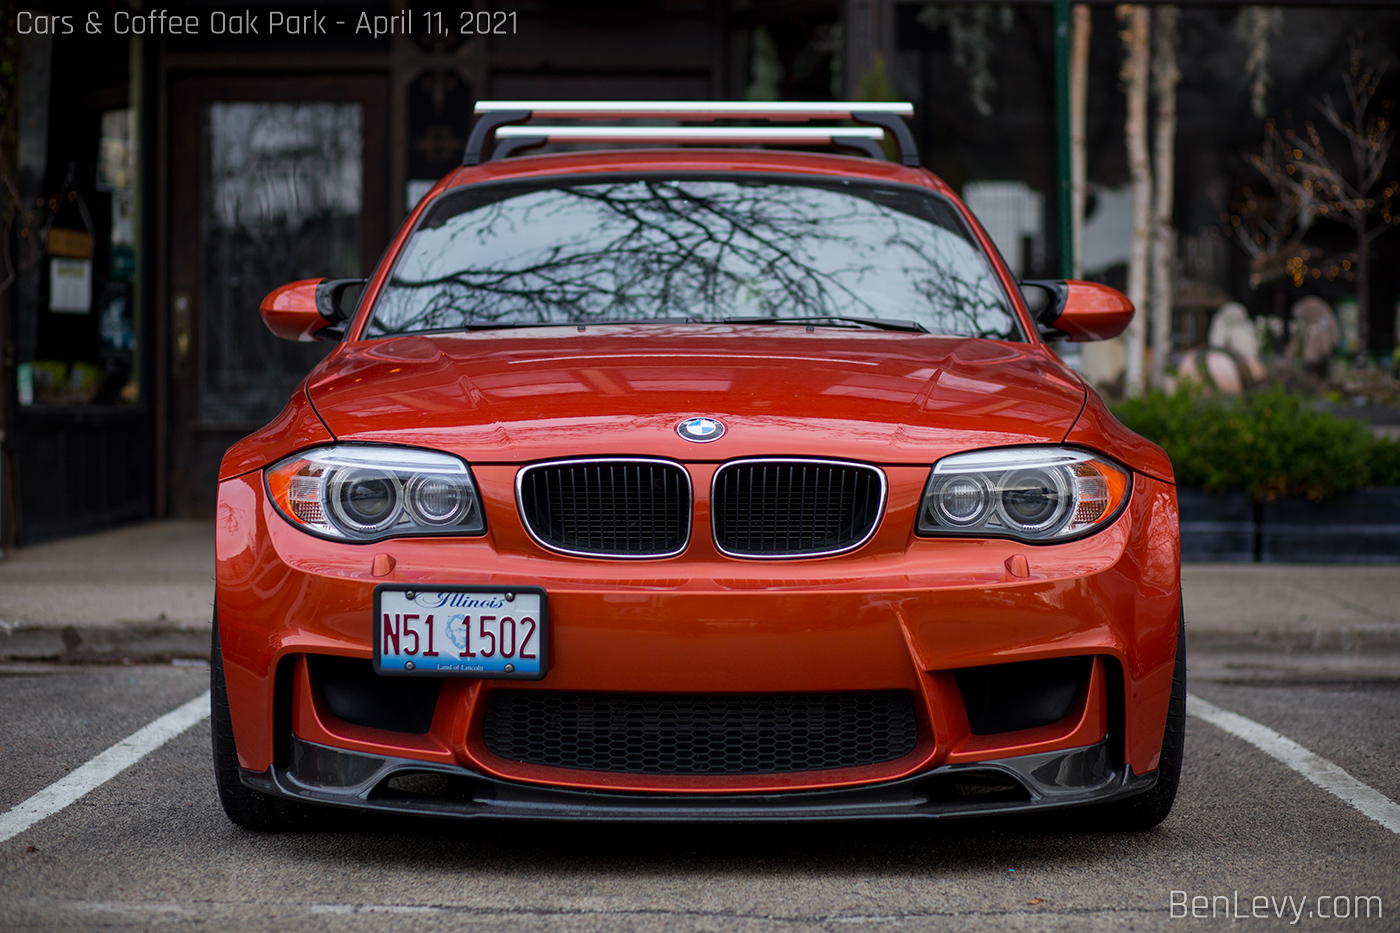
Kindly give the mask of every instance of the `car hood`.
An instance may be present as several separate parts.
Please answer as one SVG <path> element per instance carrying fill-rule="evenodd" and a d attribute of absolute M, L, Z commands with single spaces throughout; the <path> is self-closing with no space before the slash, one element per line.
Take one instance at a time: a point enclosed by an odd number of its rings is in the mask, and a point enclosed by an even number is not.
<path fill-rule="evenodd" d="M 926 463 L 949 452 L 977 447 L 1062 441 L 1085 405 L 1083 384 L 1050 353 L 1036 345 L 826 327 L 644 324 L 533 328 L 377 339 L 349 343 L 327 358 L 307 381 L 309 400 L 337 440 L 405 444 L 449 450 L 475 462 L 515 462 L 567 456 L 613 455 L 656 456 L 684 460 L 722 460 L 749 455 L 816 456 L 890 463 Z M 719 440 L 703 444 L 685 441 L 675 431 L 680 421 L 695 416 L 718 418 L 728 428 Z"/>

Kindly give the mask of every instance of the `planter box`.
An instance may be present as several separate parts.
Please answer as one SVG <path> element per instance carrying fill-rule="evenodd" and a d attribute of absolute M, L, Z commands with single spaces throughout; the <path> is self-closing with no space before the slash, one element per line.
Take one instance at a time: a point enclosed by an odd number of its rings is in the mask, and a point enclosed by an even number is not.
<path fill-rule="evenodd" d="M 1177 494 L 1180 517 L 1182 561 L 1256 561 L 1257 526 L 1254 505 L 1244 493 L 1215 493 L 1193 488 L 1178 488 Z"/>
<path fill-rule="evenodd" d="M 1304 499 L 1280 499 L 1262 505 L 1260 528 L 1261 536 L 1260 559 L 1266 562 L 1315 563 L 1400 563 L 1400 488 L 1372 488 L 1357 490 L 1320 504 Z"/>

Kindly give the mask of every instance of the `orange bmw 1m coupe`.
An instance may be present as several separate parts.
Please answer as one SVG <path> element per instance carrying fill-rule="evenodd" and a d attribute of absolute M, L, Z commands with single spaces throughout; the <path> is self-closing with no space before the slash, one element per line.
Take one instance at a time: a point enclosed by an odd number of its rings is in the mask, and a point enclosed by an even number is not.
<path fill-rule="evenodd" d="M 228 450 L 219 479 L 212 737 L 220 800 L 232 821 L 255 830 L 313 826 L 334 809 L 447 817 L 622 821 L 769 821 L 955 817 L 1064 809 L 1092 824 L 1137 830 L 1160 823 L 1173 805 L 1182 757 L 1185 695 L 1177 510 L 1171 463 L 1160 449 L 1126 430 L 1045 341 L 1111 338 L 1125 329 L 1134 309 L 1119 292 L 1082 281 L 1016 282 L 976 220 L 947 185 L 919 166 L 905 104 L 518 102 L 481 103 L 464 162 L 419 202 L 368 280 L 304 280 L 273 291 L 260 309 L 269 328 L 288 339 L 339 341 L 270 424 Z"/>

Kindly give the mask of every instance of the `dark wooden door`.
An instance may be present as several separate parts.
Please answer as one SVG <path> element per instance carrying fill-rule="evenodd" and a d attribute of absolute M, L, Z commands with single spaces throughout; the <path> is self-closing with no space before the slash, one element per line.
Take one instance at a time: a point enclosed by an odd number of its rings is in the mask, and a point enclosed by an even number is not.
<path fill-rule="evenodd" d="M 387 241 L 386 77 L 363 75 L 185 76 L 174 80 L 170 101 L 169 278 L 166 296 L 168 501 L 172 515 L 212 515 L 218 463 L 228 445 L 275 417 L 306 372 L 331 349 L 329 344 L 297 344 L 276 339 L 262 323 L 257 310 L 262 297 L 278 285 L 302 278 L 366 275 Z"/>

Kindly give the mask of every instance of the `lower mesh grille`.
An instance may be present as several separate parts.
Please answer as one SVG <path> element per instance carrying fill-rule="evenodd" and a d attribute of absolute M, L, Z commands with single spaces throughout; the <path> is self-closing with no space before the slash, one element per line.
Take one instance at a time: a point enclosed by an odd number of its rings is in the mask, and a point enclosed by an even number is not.
<path fill-rule="evenodd" d="M 913 751 L 919 735 L 913 705 L 907 692 L 877 692 L 809 694 L 600 694 L 498 689 L 489 699 L 483 733 L 488 750 L 502 758 L 538 765 L 609 772 L 686 775 L 735 775 L 795 772 L 861 766 L 895 760 Z"/>

